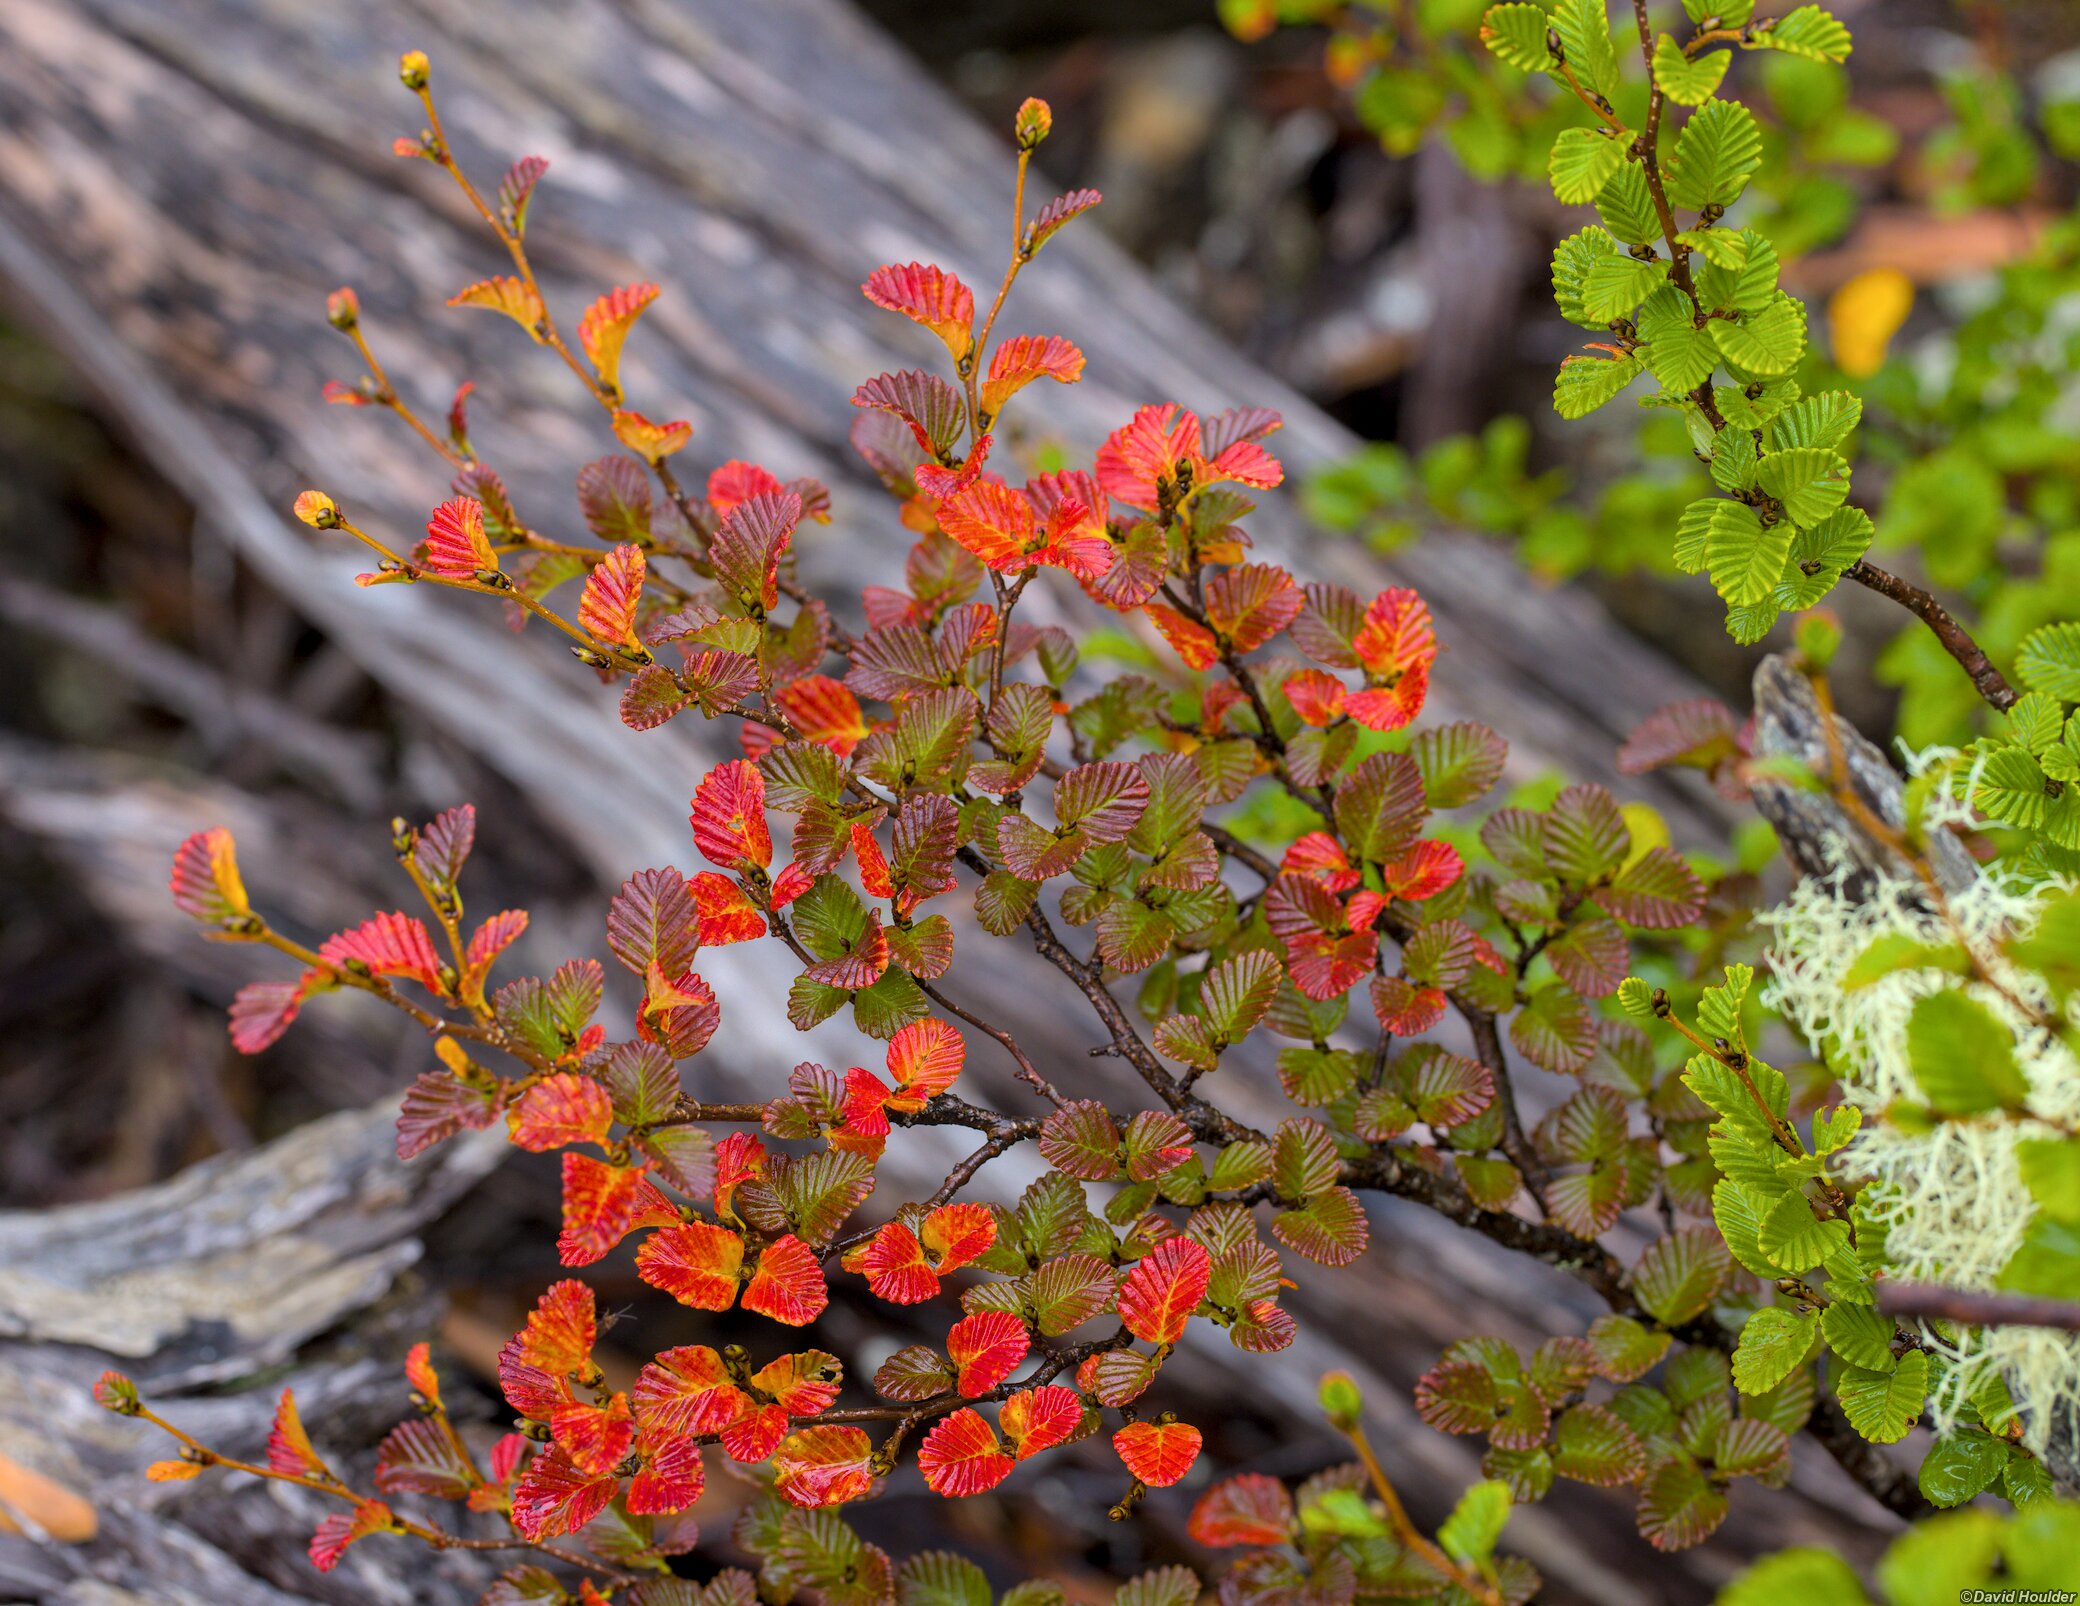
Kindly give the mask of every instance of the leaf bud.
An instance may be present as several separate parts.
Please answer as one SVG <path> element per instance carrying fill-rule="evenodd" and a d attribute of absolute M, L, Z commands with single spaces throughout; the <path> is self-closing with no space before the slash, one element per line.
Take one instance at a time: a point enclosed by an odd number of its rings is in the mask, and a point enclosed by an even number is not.
<path fill-rule="evenodd" d="M 1363 1405 L 1361 1390 L 1348 1372 L 1335 1371 L 1324 1375 L 1319 1386 L 1319 1404 L 1332 1426 L 1343 1432 L 1356 1431 L 1362 1423 Z"/>
<path fill-rule="evenodd" d="M 95 1402 L 112 1413 L 127 1416 L 135 1416 L 141 1413 L 142 1404 L 138 1389 L 133 1380 L 122 1373 L 110 1369 L 101 1374 L 92 1391 Z"/>
<path fill-rule="evenodd" d="M 307 489 L 298 494 L 293 504 L 293 512 L 299 520 L 309 526 L 320 529 L 337 528 L 341 522 L 337 503 L 322 491 Z"/>
<path fill-rule="evenodd" d="M 334 328 L 343 331 L 352 330 L 358 324 L 359 309 L 358 296 L 352 288 L 343 286 L 330 294 L 327 299 L 327 319 Z"/>
<path fill-rule="evenodd" d="M 404 87 L 416 93 L 425 91 L 430 79 L 430 63 L 426 53 L 415 50 L 403 53 L 399 63 L 399 77 Z"/>
<path fill-rule="evenodd" d="M 1824 609 L 1811 612 L 1800 619 L 1796 628 L 1795 639 L 1797 649 L 1809 670 L 1824 673 L 1831 665 L 1842 643 L 1843 634 L 1839 620 L 1829 611 Z"/>
<path fill-rule="evenodd" d="M 1051 108 L 1044 100 L 1029 97 L 1019 107 L 1014 120 L 1014 134 L 1019 150 L 1029 151 L 1037 147 L 1049 134 L 1052 124 Z"/>

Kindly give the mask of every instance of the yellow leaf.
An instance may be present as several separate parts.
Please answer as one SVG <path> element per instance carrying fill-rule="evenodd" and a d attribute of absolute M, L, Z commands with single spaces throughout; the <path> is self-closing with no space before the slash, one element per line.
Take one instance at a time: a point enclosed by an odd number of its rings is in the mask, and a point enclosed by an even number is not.
<path fill-rule="evenodd" d="M 1836 363 L 1851 378 L 1864 378 L 1876 373 L 1883 366 L 1890 342 L 1906 320 L 1914 302 L 1914 287 L 1905 274 L 1894 268 L 1880 267 L 1860 273 L 1843 284 L 1829 300 L 1828 313 L 1831 342 Z"/>
<path fill-rule="evenodd" d="M 1621 805 L 1621 816 L 1630 834 L 1630 847 L 1624 863 L 1627 867 L 1645 856 L 1653 847 L 1671 845 L 1670 833 L 1661 815 L 1649 805 L 1637 801 Z"/>

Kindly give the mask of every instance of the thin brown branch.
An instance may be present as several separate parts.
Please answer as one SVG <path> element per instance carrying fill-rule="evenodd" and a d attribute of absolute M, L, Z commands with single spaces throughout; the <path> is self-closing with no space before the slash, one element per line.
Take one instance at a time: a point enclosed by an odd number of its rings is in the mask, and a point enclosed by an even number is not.
<path fill-rule="evenodd" d="M 1932 1285 L 1880 1282 L 1876 1296 L 1876 1309 L 1883 1315 L 1916 1319 L 1939 1319 L 1970 1326 L 2030 1326 L 2080 1332 L 2080 1302 L 2027 1295 L 1970 1291 Z"/>
<path fill-rule="evenodd" d="M 2018 701 L 2019 695 L 1975 640 L 1933 594 L 1862 558 L 1843 571 L 1843 577 L 1854 581 L 1903 606 L 1928 626 L 1948 655 L 1964 669 L 1982 699 L 1997 711 L 2006 712 Z"/>

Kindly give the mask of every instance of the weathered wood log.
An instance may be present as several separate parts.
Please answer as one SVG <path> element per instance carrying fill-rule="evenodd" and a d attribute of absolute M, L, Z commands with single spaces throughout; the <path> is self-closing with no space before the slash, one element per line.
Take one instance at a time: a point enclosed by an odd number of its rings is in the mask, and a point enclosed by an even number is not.
<path fill-rule="evenodd" d="M 543 524 L 570 528 L 570 471 L 613 445 L 555 363 L 494 320 L 444 314 L 445 296 L 502 264 L 439 175 L 382 155 L 390 134 L 417 126 L 389 66 L 401 46 L 432 52 L 459 155 L 483 178 L 524 149 L 555 159 L 529 229 L 548 292 L 567 320 L 600 287 L 646 276 L 668 285 L 626 368 L 637 406 L 695 420 L 701 461 L 740 455 L 833 484 L 839 522 L 802 538 L 805 578 L 837 596 L 908 540 L 845 446 L 852 385 L 876 370 L 930 359 L 910 327 L 865 305 L 856 285 L 877 262 L 930 255 L 985 283 L 1000 260 L 1009 188 L 1005 152 L 836 0 L 520 0 L 497 7 L 376 0 L 348 11 L 310 0 L 0 0 L 0 286 L 72 358 L 110 411 L 257 579 L 288 597 L 416 718 L 449 735 L 516 787 L 553 835 L 541 852 L 576 859 L 608 886 L 637 866 L 683 859 L 686 792 L 723 737 L 680 723 L 638 738 L 618 728 L 599 690 L 538 632 L 513 638 L 490 609 L 421 593 L 355 589 L 352 558 L 314 545 L 281 511 L 301 485 L 324 484 L 379 530 L 410 533 L 445 490 L 439 466 L 385 419 L 324 408 L 320 381 L 355 375 L 352 354 L 320 320 L 322 296 L 341 281 L 359 286 L 374 342 L 418 405 L 436 411 L 458 378 L 478 377 L 477 439 Z M 1573 591 L 1541 591 L 1479 544 L 1436 540 L 1396 558 L 1390 571 L 1432 601 L 1449 654 L 1433 705 L 1441 717 L 1484 717 L 1510 734 L 1515 777 L 1551 768 L 1611 780 L 1614 744 L 1640 715 L 1693 689 Z M 1296 469 L 1348 450 L 1346 433 L 1207 337 L 1100 236 L 1065 234 L 1022 284 L 1010 327 L 1069 333 L 1092 356 L 1086 384 L 1033 397 L 1032 426 L 1085 448 L 1140 401 L 1277 405 L 1290 421 L 1275 445 Z M 1444 1341 L 1474 1329 L 1525 1339 L 1550 1319 L 1591 1314 L 1567 1278 L 1524 1268 L 1411 1206 L 1379 1213 L 1379 1261 L 1295 1302 L 1313 1361 L 1354 1367 L 1399 1429 L 1409 1384 Z M 1649 1563 L 1619 1503 L 1587 1497 L 1518 1516 L 1511 1534 L 1556 1580 L 1555 1599 L 1691 1600 L 1736 1551 L 1816 1533 L 1815 1500 L 1851 1549 L 1871 1511 L 1824 1468 L 1801 1463 L 1794 1496 L 1743 1491 L 1730 1553 Z M 737 949 L 702 967 L 732 1007 L 725 1038 L 699 1065 L 704 1094 L 770 1094 L 776 1068 L 814 1054 L 849 1063 L 849 1033 L 798 1038 L 776 1003 L 787 978 Z M 1067 991 L 968 969 L 954 985 L 1003 1005 L 1070 1077 L 1104 1078 L 1064 1020 Z M 1258 1365 L 1211 1345 L 1181 1370 L 1210 1400 L 1248 1398 L 1299 1456 L 1322 1453 L 1301 1400 L 1262 1401 Z M 1256 523 L 1260 543 L 1305 571 L 1376 587 L 1388 571 L 1348 545 L 1309 543 L 1286 497 L 1270 496 Z M 1396 1430 L 1389 1464 L 1430 1519 L 1476 1470 L 1465 1443 Z M 1640 783 L 1687 838 L 1712 829 L 1717 805 L 1679 783 Z M 891 1191 L 958 1152 L 946 1133 L 910 1133 L 891 1155 Z M 139 1538 L 114 1586 L 136 1590 L 200 1528 Z M 296 1579 L 214 1594 L 203 1569 L 186 1588 L 205 1599 L 324 1598 Z M 975 1044 L 979 1086 L 1016 1108 L 988 1044 Z M 230 1503 L 195 1495 L 196 1524 L 231 1528 Z M 381 1595 L 416 1577 L 413 1558 L 394 1557 Z M 311 1358 L 311 1387 L 360 1374 Z M 52 1581 L 29 1599 L 89 1600 Z M 246 1569 L 235 1545 L 209 1563 Z"/>

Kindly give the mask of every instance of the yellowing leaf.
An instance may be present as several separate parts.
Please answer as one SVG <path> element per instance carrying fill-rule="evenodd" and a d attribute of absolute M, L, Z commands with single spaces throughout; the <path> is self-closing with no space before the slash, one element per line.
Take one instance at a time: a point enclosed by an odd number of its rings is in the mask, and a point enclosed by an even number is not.
<path fill-rule="evenodd" d="M 1835 361 L 1851 378 L 1864 378 L 1876 373 L 1883 365 L 1891 342 L 1911 311 L 1914 295 L 1912 282 L 1896 268 L 1880 267 L 1858 274 L 1841 286 L 1828 301 L 1828 317 L 1831 343 Z"/>
<path fill-rule="evenodd" d="M 470 285 L 447 302 L 452 307 L 478 307 L 503 313 L 521 325 L 538 344 L 545 341 L 543 330 L 545 310 L 538 292 L 524 280 L 511 276 L 498 276 Z"/>

